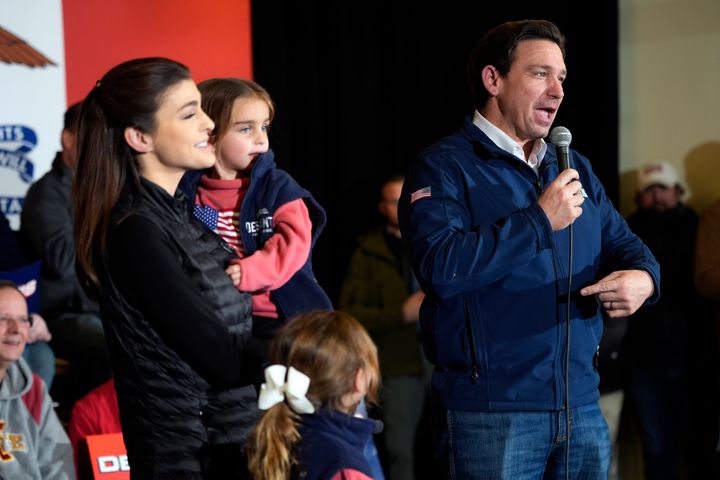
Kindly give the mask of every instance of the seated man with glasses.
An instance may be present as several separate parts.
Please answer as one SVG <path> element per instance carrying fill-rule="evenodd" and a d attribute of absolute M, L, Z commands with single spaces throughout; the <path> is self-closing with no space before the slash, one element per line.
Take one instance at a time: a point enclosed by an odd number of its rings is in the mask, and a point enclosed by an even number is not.
<path fill-rule="evenodd" d="M 65 479 L 75 479 L 71 444 L 53 409 L 52 401 L 42 380 L 32 373 L 22 357 L 32 323 L 25 297 L 14 283 L 0 279 L 0 478 Z"/>

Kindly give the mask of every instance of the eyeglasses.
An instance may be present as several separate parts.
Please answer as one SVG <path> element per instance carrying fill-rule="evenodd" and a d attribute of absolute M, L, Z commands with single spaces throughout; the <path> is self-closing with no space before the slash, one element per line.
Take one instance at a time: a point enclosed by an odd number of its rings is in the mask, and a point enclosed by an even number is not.
<path fill-rule="evenodd" d="M 22 327 L 28 328 L 32 327 L 33 322 L 32 317 L 24 316 L 18 317 L 14 317 L 6 315 L 0 315 L 0 326 L 7 327 L 10 321 L 14 321 Z"/>

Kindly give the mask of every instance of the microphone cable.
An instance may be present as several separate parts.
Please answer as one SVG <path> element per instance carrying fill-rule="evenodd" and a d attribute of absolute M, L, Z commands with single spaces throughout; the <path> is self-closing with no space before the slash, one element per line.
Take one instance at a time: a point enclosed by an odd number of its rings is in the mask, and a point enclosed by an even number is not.
<path fill-rule="evenodd" d="M 571 425 L 570 416 L 570 391 L 569 378 L 571 318 L 571 295 L 572 289 L 573 255 L 574 234 L 573 223 L 569 223 L 569 245 L 567 299 L 566 306 L 566 336 L 564 362 L 563 368 L 564 372 L 565 414 L 566 439 L 565 464 L 565 479 L 569 480 L 570 458 L 570 429 Z M 567 128 L 560 126 L 556 126 L 550 133 L 550 140 L 555 146 L 560 173 L 571 166 L 570 161 L 570 157 L 569 146 L 572 140 L 572 134 Z"/>
<path fill-rule="evenodd" d="M 565 404 L 565 419 L 566 437 L 565 441 L 566 445 L 565 458 L 565 479 L 569 480 L 570 458 L 570 398 L 569 375 L 570 348 L 571 304 L 572 280 L 573 254 L 574 236 L 573 223 L 569 224 L 569 244 L 568 275 L 567 291 L 566 314 L 566 336 L 564 362 L 564 382 Z"/>

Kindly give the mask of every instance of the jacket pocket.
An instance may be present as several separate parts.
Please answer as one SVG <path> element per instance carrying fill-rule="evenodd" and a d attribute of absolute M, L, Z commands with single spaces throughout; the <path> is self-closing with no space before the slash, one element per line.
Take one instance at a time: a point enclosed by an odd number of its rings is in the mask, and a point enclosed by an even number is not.
<path fill-rule="evenodd" d="M 478 359 L 478 355 L 476 341 L 476 335 L 473 326 L 471 315 L 471 310 L 466 299 L 463 303 L 464 309 L 465 327 L 465 331 L 467 342 L 467 349 L 469 354 L 470 366 L 470 380 L 472 384 L 476 384 L 479 379 L 480 371 Z"/>

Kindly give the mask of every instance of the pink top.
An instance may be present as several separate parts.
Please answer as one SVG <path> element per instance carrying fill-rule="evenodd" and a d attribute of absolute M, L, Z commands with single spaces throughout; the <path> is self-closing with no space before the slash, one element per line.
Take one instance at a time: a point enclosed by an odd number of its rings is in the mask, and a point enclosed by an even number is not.
<path fill-rule="evenodd" d="M 242 202 L 250 183 L 248 178 L 228 180 L 213 179 L 204 175 L 199 182 L 195 203 L 201 206 L 209 206 L 218 210 L 218 225 L 215 231 L 235 248 L 241 258 L 232 262 L 240 265 L 242 273 L 238 289 L 252 294 L 253 315 L 274 318 L 278 317 L 277 309 L 270 299 L 270 292 L 284 285 L 305 263 L 309 257 L 312 237 L 312 225 L 307 207 L 302 199 L 294 200 L 280 206 L 273 214 L 273 234 L 260 249 L 249 256 L 245 256 L 240 236 L 239 213 Z"/>

